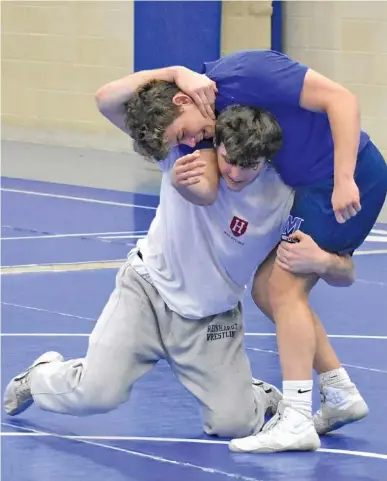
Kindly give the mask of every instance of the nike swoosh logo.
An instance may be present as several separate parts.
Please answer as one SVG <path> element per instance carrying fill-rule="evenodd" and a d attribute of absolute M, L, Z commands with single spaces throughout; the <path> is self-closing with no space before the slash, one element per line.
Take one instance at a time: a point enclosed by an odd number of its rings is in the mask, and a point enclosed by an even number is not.
<path fill-rule="evenodd" d="M 258 387 L 259 386 L 263 386 L 264 383 L 262 382 L 253 382 L 253 386 L 254 385 Z M 265 390 L 267 389 L 264 389 L 264 392 L 268 394 L 272 392 L 272 390 L 270 387 L 269 389 Z"/>
<path fill-rule="evenodd" d="M 312 390 L 313 389 L 305 390 L 299 389 L 298 392 L 299 394 L 308 393 L 306 392 L 311 392 Z"/>

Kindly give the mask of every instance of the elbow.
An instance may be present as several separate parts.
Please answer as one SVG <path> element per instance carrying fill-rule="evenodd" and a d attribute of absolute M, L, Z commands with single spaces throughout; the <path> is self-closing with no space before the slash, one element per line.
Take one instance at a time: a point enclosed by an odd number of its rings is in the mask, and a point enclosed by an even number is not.
<path fill-rule="evenodd" d="M 213 181 L 209 181 L 203 197 L 203 199 L 205 203 L 202 205 L 206 205 L 208 206 L 214 204 L 217 199 L 218 196 L 219 180 L 218 176 L 215 180 L 214 178 Z"/>
<path fill-rule="evenodd" d="M 102 86 L 104 87 L 99 88 L 95 94 L 94 96 L 97 107 L 100 112 L 103 113 L 107 95 L 106 92 L 106 86 Z"/>
<path fill-rule="evenodd" d="M 358 99 L 356 95 L 349 90 L 341 86 L 328 98 L 325 110 L 328 114 L 333 111 L 336 111 L 338 107 L 347 109 L 347 111 L 356 112 L 357 116 L 360 116 L 360 107 Z"/>
<path fill-rule="evenodd" d="M 340 280 L 334 284 L 337 287 L 349 287 L 355 283 L 356 278 L 354 265 L 340 278 Z"/>
<path fill-rule="evenodd" d="M 345 287 L 348 287 L 354 284 L 356 279 L 356 272 L 355 267 L 352 256 L 347 255 L 346 258 L 347 266 L 346 275 L 344 279 L 345 285 Z"/>
<path fill-rule="evenodd" d="M 203 193 L 197 196 L 196 201 L 193 201 L 196 205 L 201 206 L 209 206 L 215 203 L 215 202 L 217 198 L 217 193 L 209 192 L 207 193 Z"/>
<path fill-rule="evenodd" d="M 359 108 L 359 103 L 357 95 L 354 94 L 354 93 L 347 89 L 345 89 L 347 95 L 349 100 L 350 101 L 356 106 Z"/>
<path fill-rule="evenodd" d="M 96 92 L 94 96 L 97 103 L 101 101 L 101 100 L 104 96 L 105 90 L 105 86 L 101 86 Z"/>
<path fill-rule="evenodd" d="M 98 110 L 104 115 L 109 112 L 109 108 L 110 110 L 114 99 L 114 92 L 111 84 L 106 84 L 99 88 L 94 95 L 94 97 Z"/>
<path fill-rule="evenodd" d="M 354 284 L 355 280 L 356 280 L 355 269 L 353 266 L 350 271 L 348 273 L 345 279 L 345 287 L 349 287 Z"/>
<path fill-rule="evenodd" d="M 341 89 L 340 94 L 341 95 L 349 102 L 350 102 L 358 107 L 359 105 L 358 99 L 356 95 L 345 87 L 342 87 L 342 91 Z"/>
<path fill-rule="evenodd" d="M 353 110 L 356 114 L 356 116 L 360 121 L 360 107 L 359 102 L 357 96 L 348 90 L 346 90 L 347 101 L 348 105 L 351 105 L 353 109 Z"/>
<path fill-rule="evenodd" d="M 203 204 L 201 205 L 205 205 L 208 206 L 214 204 L 217 198 L 218 193 L 218 189 L 216 188 L 212 188 L 208 190 L 203 197 Z"/>

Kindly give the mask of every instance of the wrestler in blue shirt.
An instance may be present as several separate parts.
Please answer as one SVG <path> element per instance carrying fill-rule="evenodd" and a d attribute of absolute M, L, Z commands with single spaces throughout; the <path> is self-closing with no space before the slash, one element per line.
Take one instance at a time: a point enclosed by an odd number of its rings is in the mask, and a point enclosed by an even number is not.
<path fill-rule="evenodd" d="M 375 223 L 385 200 L 387 189 L 387 166 L 381 154 L 371 141 L 369 135 L 361 130 L 356 99 L 345 88 L 337 89 L 337 85 L 283 54 L 268 50 L 238 52 L 205 64 L 204 73 L 215 82 L 218 90 L 215 106 L 217 112 L 232 104 L 261 107 L 268 110 L 275 116 L 283 131 L 283 147 L 272 161 L 285 183 L 295 188 L 296 196 L 290 219 L 283 234 L 287 236 L 298 228 L 310 235 L 324 249 L 332 252 L 343 253 L 353 252 L 364 240 Z M 348 109 L 342 119 L 335 112 L 343 107 Z M 312 78 L 312 85 L 308 88 L 308 76 Z"/>

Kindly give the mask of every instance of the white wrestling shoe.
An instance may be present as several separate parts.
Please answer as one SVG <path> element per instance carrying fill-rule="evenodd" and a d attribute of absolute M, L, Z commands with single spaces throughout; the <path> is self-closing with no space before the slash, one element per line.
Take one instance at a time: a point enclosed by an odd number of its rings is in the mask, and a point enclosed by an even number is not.
<path fill-rule="evenodd" d="M 321 435 L 338 429 L 346 425 L 360 420 L 367 416 L 369 409 L 366 403 L 353 383 L 346 387 L 337 388 L 320 385 L 320 390 L 322 398 L 322 405 L 321 409 L 317 411 L 313 418 L 315 428 L 318 434 Z"/>
<path fill-rule="evenodd" d="M 278 404 L 282 400 L 283 396 L 280 390 L 273 385 L 266 383 L 263 381 L 253 378 L 253 386 L 258 389 L 264 393 L 264 398 L 266 403 L 265 415 L 274 415 L 277 411 Z"/>
<path fill-rule="evenodd" d="M 30 372 L 39 365 L 52 362 L 61 362 L 65 360 L 62 355 L 56 352 L 47 352 L 36 359 L 32 365 L 25 371 L 13 378 L 6 388 L 4 396 L 4 409 L 7 414 L 11 416 L 14 416 L 19 414 L 26 410 L 33 402 L 33 398 L 31 394 L 30 381 Z"/>
<path fill-rule="evenodd" d="M 312 417 L 298 411 L 281 401 L 278 406 L 277 414 L 266 424 L 261 432 L 253 436 L 232 440 L 229 444 L 229 450 L 236 452 L 263 453 L 286 451 L 313 451 L 318 449 L 321 445 L 319 437 L 314 427 Z"/>

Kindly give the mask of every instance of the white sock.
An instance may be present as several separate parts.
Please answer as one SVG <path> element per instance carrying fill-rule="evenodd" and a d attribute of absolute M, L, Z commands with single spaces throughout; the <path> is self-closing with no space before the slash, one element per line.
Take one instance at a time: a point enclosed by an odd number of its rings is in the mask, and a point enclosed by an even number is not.
<path fill-rule="evenodd" d="M 283 401 L 287 404 L 291 405 L 294 409 L 301 410 L 307 413 L 307 414 L 311 414 L 312 410 L 312 400 L 313 380 L 305 380 L 303 381 L 283 381 Z"/>
<path fill-rule="evenodd" d="M 322 385 L 331 387 L 340 388 L 352 387 L 354 386 L 348 374 L 345 369 L 341 367 L 341 368 L 333 370 L 323 373 L 319 375 L 319 381 Z"/>

